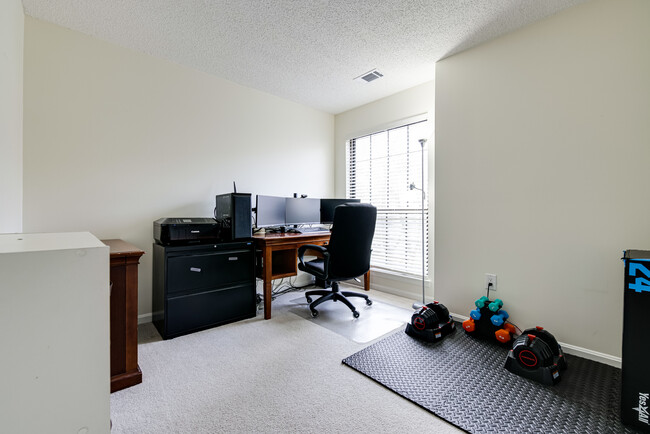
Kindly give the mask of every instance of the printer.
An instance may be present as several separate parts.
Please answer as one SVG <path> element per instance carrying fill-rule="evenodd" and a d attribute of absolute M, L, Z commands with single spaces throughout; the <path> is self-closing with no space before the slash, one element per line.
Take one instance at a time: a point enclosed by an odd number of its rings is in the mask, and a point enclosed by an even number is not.
<path fill-rule="evenodd" d="M 162 218 L 153 222 L 153 230 L 155 242 L 159 244 L 167 246 L 176 245 L 187 245 L 207 243 L 214 243 L 220 241 L 220 225 L 214 218 L 190 217 L 184 217 L 182 218 Z"/>

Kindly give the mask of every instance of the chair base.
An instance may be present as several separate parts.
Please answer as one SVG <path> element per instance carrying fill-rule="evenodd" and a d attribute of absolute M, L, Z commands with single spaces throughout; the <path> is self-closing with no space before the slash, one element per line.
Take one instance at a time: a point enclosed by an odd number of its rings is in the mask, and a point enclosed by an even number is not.
<path fill-rule="evenodd" d="M 340 301 L 346 305 L 352 312 L 354 317 L 358 318 L 360 315 L 353 304 L 349 301 L 347 297 L 357 297 L 365 299 L 366 304 L 370 306 L 372 302 L 367 295 L 349 291 L 340 291 L 338 282 L 331 282 L 332 290 L 319 290 L 307 291 L 305 295 L 311 311 L 312 317 L 318 317 L 318 312 L 315 308 L 322 303 L 329 300 L 336 301 Z M 313 302 L 311 296 L 322 296 Z"/>

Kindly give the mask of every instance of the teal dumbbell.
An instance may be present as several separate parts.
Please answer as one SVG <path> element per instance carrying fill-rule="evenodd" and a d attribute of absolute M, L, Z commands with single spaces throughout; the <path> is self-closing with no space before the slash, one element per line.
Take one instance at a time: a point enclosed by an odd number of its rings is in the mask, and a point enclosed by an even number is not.
<path fill-rule="evenodd" d="M 475 304 L 478 309 L 480 309 L 484 307 L 485 305 L 489 300 L 486 296 L 483 296 L 475 301 Z"/>
<path fill-rule="evenodd" d="M 502 306 L 503 308 L 503 303 L 501 299 L 496 299 L 488 305 L 489 310 L 496 313 Z"/>

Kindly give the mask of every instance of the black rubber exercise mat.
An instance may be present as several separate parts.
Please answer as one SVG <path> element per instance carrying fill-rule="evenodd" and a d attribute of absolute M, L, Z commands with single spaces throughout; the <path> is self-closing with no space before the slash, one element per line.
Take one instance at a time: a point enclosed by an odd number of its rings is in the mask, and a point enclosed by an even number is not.
<path fill-rule="evenodd" d="M 620 369 L 575 356 L 566 355 L 568 370 L 562 371 L 560 382 L 554 386 L 545 386 L 509 372 L 504 367 L 508 349 L 491 342 L 477 339 L 466 335 L 460 327 L 440 342 L 430 343 L 418 341 L 401 332 L 397 332 L 344 359 L 343 363 L 349 366 L 458 427 L 472 433 L 633 433 L 637 431 L 620 423 Z"/>

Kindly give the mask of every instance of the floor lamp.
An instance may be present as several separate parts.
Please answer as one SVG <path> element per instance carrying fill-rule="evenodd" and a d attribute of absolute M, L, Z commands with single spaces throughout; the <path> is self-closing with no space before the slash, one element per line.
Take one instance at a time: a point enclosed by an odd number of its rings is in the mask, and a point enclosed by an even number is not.
<path fill-rule="evenodd" d="M 426 304 L 425 297 L 425 246 L 424 242 L 425 238 L 425 221 L 424 214 L 425 194 L 424 185 L 425 187 L 424 166 L 424 149 L 427 139 L 419 139 L 421 147 L 421 188 L 417 188 L 413 182 L 409 186 L 409 190 L 419 190 L 421 193 L 421 239 L 422 261 L 422 303 L 417 302 L 413 303 L 413 309 L 418 309 Z"/>

